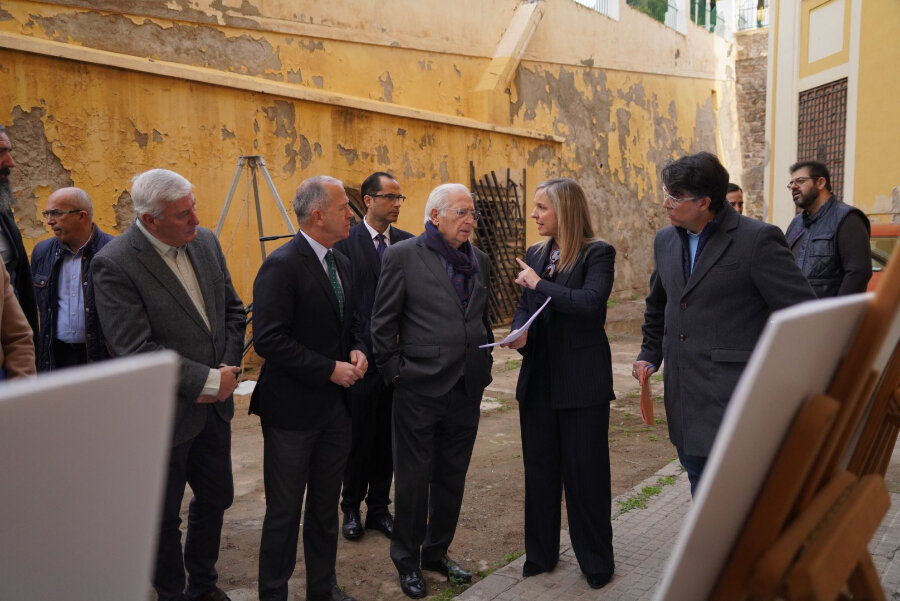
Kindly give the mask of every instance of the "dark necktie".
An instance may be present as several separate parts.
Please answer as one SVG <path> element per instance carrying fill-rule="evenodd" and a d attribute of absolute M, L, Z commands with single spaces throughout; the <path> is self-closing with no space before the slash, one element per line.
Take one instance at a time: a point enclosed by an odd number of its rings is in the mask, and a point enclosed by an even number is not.
<path fill-rule="evenodd" d="M 328 270 L 329 279 L 338 301 L 339 312 L 343 317 L 344 307 L 344 297 L 342 288 L 338 277 L 333 252 L 334 251 L 328 250 L 325 256 Z"/>
<path fill-rule="evenodd" d="M 376 250 L 380 261 L 381 260 L 387 247 L 385 234 L 377 234 L 375 237 L 377 244 Z"/>

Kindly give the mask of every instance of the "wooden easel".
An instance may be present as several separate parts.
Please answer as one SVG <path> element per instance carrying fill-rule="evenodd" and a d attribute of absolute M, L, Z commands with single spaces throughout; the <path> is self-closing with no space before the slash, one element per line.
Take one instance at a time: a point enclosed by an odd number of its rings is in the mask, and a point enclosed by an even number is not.
<path fill-rule="evenodd" d="M 867 546 L 891 504 L 883 478 L 900 430 L 900 345 L 895 346 L 883 371 L 871 369 L 900 310 L 900 260 L 897 256 L 889 265 L 846 356 L 842 360 L 826 393 L 808 398 L 797 414 L 710 599 L 714 601 L 752 600 L 823 601 L 843 599 L 883 601 L 885 597 Z M 848 456 L 846 470 L 839 467 Z"/>

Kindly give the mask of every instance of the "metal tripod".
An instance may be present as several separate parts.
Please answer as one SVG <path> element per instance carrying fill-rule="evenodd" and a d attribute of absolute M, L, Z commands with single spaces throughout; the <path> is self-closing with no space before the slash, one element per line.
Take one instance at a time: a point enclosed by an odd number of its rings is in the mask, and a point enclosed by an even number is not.
<path fill-rule="evenodd" d="M 222 211 L 219 217 L 215 230 L 215 235 L 219 237 L 227 214 L 231 205 L 238 182 L 245 166 L 249 166 L 250 170 L 262 260 L 266 259 L 265 241 L 273 240 L 293 236 L 296 231 L 285 210 L 267 169 L 264 159 L 258 155 L 245 155 L 239 157 L 233 180 Z M 258 169 L 265 179 L 274 200 L 291 234 L 287 235 L 264 236 L 257 176 Z"/>

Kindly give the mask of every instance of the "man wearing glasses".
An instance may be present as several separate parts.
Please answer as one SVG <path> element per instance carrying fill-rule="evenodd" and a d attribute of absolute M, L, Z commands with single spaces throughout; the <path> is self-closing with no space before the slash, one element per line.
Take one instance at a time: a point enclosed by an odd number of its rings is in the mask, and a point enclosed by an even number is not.
<path fill-rule="evenodd" d="M 392 246 L 385 252 L 372 315 L 372 344 L 381 376 L 394 384 L 393 409 L 395 520 L 390 555 L 399 573 L 402 591 L 413 599 L 427 595 L 421 569 L 434 571 L 454 580 L 469 582 L 472 575 L 447 556 L 457 525 L 467 471 L 477 431 L 483 390 L 491 381 L 492 351 L 478 347 L 493 340 L 488 313 L 490 281 L 490 259 L 469 241 L 478 217 L 470 191 L 462 184 L 444 184 L 432 190 L 425 207 L 425 233 Z"/>
<path fill-rule="evenodd" d="M 818 298 L 823 298 L 864 292 L 872 273 L 870 243 L 870 224 L 868 218 L 858 209 L 839 201 L 832 193 L 829 171 L 823 163 L 816 161 L 802 161 L 790 166 L 791 179 L 787 186 L 797 207 L 801 212 L 791 221 L 786 232 L 786 237 L 797 264 L 810 283 Z"/>
<path fill-rule="evenodd" d="M 113 238 L 103 232 L 92 221 L 92 203 L 86 192 L 73 186 L 54 191 L 48 199 L 46 208 L 42 215 L 55 237 L 37 243 L 32 254 L 32 272 L 40 320 L 37 348 L 37 371 L 47 371 L 104 359 L 109 357 L 96 310 L 91 272 L 91 262 L 95 254 Z"/>
<path fill-rule="evenodd" d="M 690 479 L 692 495 L 699 480 L 731 394 L 772 311 L 815 298 L 811 288 L 795 264 L 781 231 L 776 226 L 739 215 L 726 200 L 729 174 L 714 155 L 704 152 L 670 162 L 662 171 L 663 205 L 671 224 L 658 232 L 654 244 L 655 264 L 646 301 L 642 348 L 632 368 L 635 379 L 650 377 L 665 363 L 664 384 L 666 413 L 670 438 Z"/>
<path fill-rule="evenodd" d="M 393 535 L 393 518 L 388 508 L 390 502 L 389 493 L 393 475 L 391 440 L 392 385 L 385 382 L 372 362 L 364 377 L 350 388 L 349 400 L 352 423 L 352 444 L 344 475 L 341 506 L 343 513 L 342 535 L 349 540 L 359 540 L 364 533 L 359 506 L 365 500 L 367 508 L 365 529 L 379 530 L 389 538 Z M 383 256 L 387 248 L 413 235 L 394 226 L 405 198 L 396 179 L 388 173 L 376 172 L 367 177 L 360 188 L 367 211 L 365 218 L 350 229 L 349 237 L 336 243 L 334 248 L 347 256 L 351 261 L 355 315 L 369 357 L 373 357 L 369 324 Z"/>

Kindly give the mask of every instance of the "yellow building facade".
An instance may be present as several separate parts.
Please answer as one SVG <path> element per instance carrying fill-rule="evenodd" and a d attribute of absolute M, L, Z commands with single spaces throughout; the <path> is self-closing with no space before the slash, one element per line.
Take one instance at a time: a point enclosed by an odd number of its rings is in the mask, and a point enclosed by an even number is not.
<path fill-rule="evenodd" d="M 470 184 L 470 164 L 478 174 L 510 171 L 525 190 L 520 200 L 527 216 L 535 185 L 552 176 L 575 177 L 589 193 L 597 232 L 618 249 L 616 294 L 643 294 L 652 264 L 652 235 L 666 223 L 657 176 L 664 163 L 687 152 L 715 151 L 734 174 L 742 173 L 734 97 L 734 45 L 696 26 L 680 33 L 622 4 L 615 20 L 569 0 L 422 2 L 305 1 L 301 4 L 285 0 L 171 2 L 167 1 L 59 0 L 55 2 L 4 0 L 0 2 L 0 119 L 9 129 L 18 166 L 13 178 L 17 195 L 16 218 L 29 246 L 50 235 L 39 217 L 51 190 L 66 185 L 82 186 L 92 197 L 99 227 L 114 234 L 123 231 L 133 218 L 128 182 L 137 173 L 156 166 L 179 171 L 195 184 L 201 223 L 212 228 L 220 216 L 241 155 L 262 155 L 287 211 L 295 188 L 305 177 L 328 173 L 354 189 L 374 170 L 394 173 L 408 198 L 397 225 L 418 234 L 422 229 L 424 203 L 431 188 L 446 181 Z M 260 260 L 250 179 L 242 175 L 220 237 L 240 295 L 247 303 Z M 288 233 L 262 179 L 260 197 L 266 235 Z M 528 219 L 527 243 L 539 240 Z"/>
<path fill-rule="evenodd" d="M 900 114 L 896 109 L 900 88 L 900 48 L 895 39 L 900 23 L 900 3 L 874 0 L 773 0 L 770 7 L 774 18 L 770 36 L 767 132 L 771 156 L 766 175 L 767 205 L 774 222 L 784 228 L 794 214 L 794 206 L 784 184 L 789 179 L 788 166 L 799 158 L 822 160 L 841 177 L 841 190 L 835 190 L 844 201 L 860 208 L 875 222 L 900 221 L 900 164 L 896 159 L 897 140 L 900 136 Z"/>

